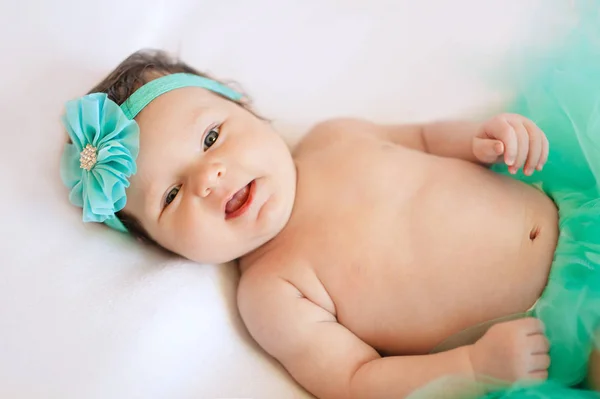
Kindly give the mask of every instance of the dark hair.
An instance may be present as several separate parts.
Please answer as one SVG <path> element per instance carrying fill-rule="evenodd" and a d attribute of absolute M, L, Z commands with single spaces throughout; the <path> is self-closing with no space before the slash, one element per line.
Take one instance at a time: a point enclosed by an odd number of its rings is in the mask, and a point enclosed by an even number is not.
<path fill-rule="evenodd" d="M 159 50 L 140 50 L 129 56 L 120 64 L 103 80 L 92 89 L 88 94 L 102 92 L 107 94 L 108 98 L 120 105 L 143 85 L 159 77 L 176 73 L 189 73 L 205 77 L 210 77 L 164 52 Z M 136 217 L 122 210 L 115 214 L 133 236 L 143 242 L 159 246 L 150 236 Z M 245 108 L 245 103 L 237 103 Z"/>

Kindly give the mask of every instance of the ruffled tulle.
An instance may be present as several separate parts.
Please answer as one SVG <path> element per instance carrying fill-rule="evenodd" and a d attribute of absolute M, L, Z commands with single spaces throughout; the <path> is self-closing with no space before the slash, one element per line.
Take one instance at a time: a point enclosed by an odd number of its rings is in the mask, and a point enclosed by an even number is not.
<path fill-rule="evenodd" d="M 521 114 L 533 120 L 547 134 L 550 144 L 550 155 L 544 170 L 528 177 L 520 173 L 513 177 L 539 188 L 552 198 L 559 208 L 560 236 L 547 286 L 534 311 L 534 315 L 545 322 L 547 336 L 551 342 L 549 380 L 537 385 L 518 383 L 508 388 L 493 390 L 484 397 L 488 399 L 600 398 L 600 394 L 584 389 L 590 353 L 596 348 L 600 349 L 600 340 L 597 336 L 600 326 L 600 18 L 600 3 L 585 1 L 580 23 L 561 49 L 544 61 L 544 65 L 520 88 L 518 98 L 507 111 Z M 499 173 L 509 175 L 506 165 L 497 165 L 492 168 Z M 433 388 L 434 384 L 421 390 L 415 397 L 425 398 L 429 388 Z"/>
<path fill-rule="evenodd" d="M 136 160 L 139 150 L 139 128 L 136 122 L 127 118 L 119 106 L 104 93 L 95 93 L 67 102 L 63 123 L 71 141 L 65 145 L 61 160 L 61 178 L 70 191 L 69 198 L 71 203 L 83 209 L 83 222 L 103 222 L 111 227 L 124 232 L 128 231 L 115 214 L 124 208 L 126 201 L 126 189 L 129 185 L 129 178 L 136 173 Z M 86 156 L 91 164 L 83 166 L 82 161 L 86 162 Z"/>
<path fill-rule="evenodd" d="M 509 111 L 521 114 L 533 120 L 546 134 L 550 143 L 550 155 L 544 170 L 529 177 L 519 173 L 516 178 L 543 190 L 558 205 L 560 235 L 548 284 L 535 309 L 535 315 L 544 321 L 551 346 L 550 354 L 552 362 L 549 371 L 549 379 L 566 387 L 581 384 L 587 373 L 588 359 L 594 347 L 600 346 L 594 337 L 600 324 L 600 63 L 600 36 L 598 6 L 588 13 L 572 36 L 563 52 L 548 62 L 548 66 L 523 90 L 513 107 Z M 508 174 L 506 166 L 497 164 L 493 169 L 500 173 Z M 512 393 L 509 397 L 519 398 L 521 394 Z M 536 388 L 521 389 L 526 393 Z M 544 399 L 548 395 L 535 396 Z"/>

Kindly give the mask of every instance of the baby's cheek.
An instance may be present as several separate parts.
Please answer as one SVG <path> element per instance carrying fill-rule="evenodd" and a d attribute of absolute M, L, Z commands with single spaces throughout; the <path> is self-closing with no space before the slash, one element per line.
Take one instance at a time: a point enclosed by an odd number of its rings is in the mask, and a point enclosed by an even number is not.
<path fill-rule="evenodd" d="M 185 220 L 179 233 L 180 248 L 184 256 L 201 263 L 208 262 L 214 262 L 222 256 L 223 248 L 223 241 L 225 241 L 228 233 L 219 225 L 218 221 L 211 221 L 206 218 L 194 217 L 190 217 Z M 221 224 L 225 221 L 221 221 Z"/>

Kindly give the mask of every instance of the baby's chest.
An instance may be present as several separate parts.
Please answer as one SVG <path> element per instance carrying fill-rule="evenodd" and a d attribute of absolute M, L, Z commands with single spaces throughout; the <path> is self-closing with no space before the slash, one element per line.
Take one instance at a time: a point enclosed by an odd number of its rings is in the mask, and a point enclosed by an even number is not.
<path fill-rule="evenodd" d="M 303 208 L 308 207 L 312 213 L 317 212 L 320 218 L 327 217 L 333 221 L 353 226 L 354 220 L 368 217 L 375 221 L 382 217 L 388 218 L 402 210 L 402 206 L 413 200 L 430 175 L 428 166 L 431 162 L 431 156 L 380 141 L 374 140 L 365 143 L 352 141 L 325 149 L 299 162 L 299 174 L 297 200 Z"/>
<path fill-rule="evenodd" d="M 291 225 L 294 232 L 295 244 L 329 284 L 338 285 L 345 291 L 359 290 L 370 294 L 371 287 L 385 288 L 395 292 L 398 287 L 387 285 L 404 280 L 403 276 L 414 262 L 418 248 L 411 238 L 415 223 L 423 223 L 414 217 L 415 207 L 429 178 L 429 156 L 383 142 L 374 140 L 364 143 L 351 141 L 329 148 L 300 164 L 296 208 Z"/>

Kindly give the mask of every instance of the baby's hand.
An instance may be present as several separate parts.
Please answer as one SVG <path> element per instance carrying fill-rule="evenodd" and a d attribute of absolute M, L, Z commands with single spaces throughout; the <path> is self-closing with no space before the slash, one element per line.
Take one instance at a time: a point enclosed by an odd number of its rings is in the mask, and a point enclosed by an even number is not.
<path fill-rule="evenodd" d="M 489 164 L 495 163 L 502 159 L 509 167 L 509 172 L 514 174 L 524 165 L 524 174 L 529 176 L 536 170 L 541 171 L 548 157 L 549 144 L 545 134 L 530 120 L 518 114 L 501 114 L 484 123 L 480 131 L 473 140 L 473 152 L 476 158 L 481 162 Z"/>
<path fill-rule="evenodd" d="M 549 343 L 544 334 L 543 323 L 537 318 L 524 318 L 494 325 L 487 331 L 485 335 L 470 348 L 470 358 L 476 377 L 490 377 L 508 382 L 513 382 L 517 380 L 545 380 L 548 376 L 547 370 L 550 364 L 549 349 Z"/>

